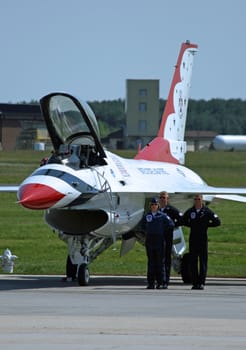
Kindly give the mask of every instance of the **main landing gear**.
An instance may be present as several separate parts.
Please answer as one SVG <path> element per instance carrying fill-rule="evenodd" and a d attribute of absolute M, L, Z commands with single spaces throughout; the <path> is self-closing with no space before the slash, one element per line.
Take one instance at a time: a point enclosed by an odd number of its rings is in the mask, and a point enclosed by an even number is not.
<path fill-rule="evenodd" d="M 100 254 L 107 248 L 112 245 L 113 241 L 111 237 L 99 237 L 93 234 L 79 235 L 73 236 L 59 231 L 59 238 L 67 243 L 68 247 L 68 253 L 66 265 L 66 276 L 65 280 L 71 279 L 73 281 L 77 280 L 80 286 L 88 286 L 90 281 L 90 275 L 88 265 Z"/>

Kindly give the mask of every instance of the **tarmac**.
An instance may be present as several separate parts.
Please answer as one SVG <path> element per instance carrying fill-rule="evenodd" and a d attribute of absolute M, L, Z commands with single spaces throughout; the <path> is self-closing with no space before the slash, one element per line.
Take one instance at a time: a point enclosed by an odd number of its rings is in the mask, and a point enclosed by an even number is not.
<path fill-rule="evenodd" d="M 147 290 L 145 277 L 115 276 L 91 276 L 90 286 L 84 287 L 78 286 L 77 282 L 61 282 L 62 276 L 52 276 L 8 275 L 2 274 L 0 278 L 0 348 L 15 350 L 31 350 L 50 349 L 55 350 L 72 349 L 119 349 L 140 350 L 151 349 L 155 350 L 164 349 L 203 349 L 225 350 L 246 349 L 246 279 L 216 279 L 208 278 L 205 290 L 192 290 L 190 285 L 183 284 L 180 278 L 172 278 L 168 290 Z"/>

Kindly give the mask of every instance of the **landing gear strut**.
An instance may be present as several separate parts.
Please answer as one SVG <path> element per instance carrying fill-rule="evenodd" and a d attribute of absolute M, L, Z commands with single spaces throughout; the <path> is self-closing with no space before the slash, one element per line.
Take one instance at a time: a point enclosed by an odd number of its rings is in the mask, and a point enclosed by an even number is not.
<path fill-rule="evenodd" d="M 73 280 L 77 279 L 80 286 L 89 286 L 90 276 L 88 265 L 101 253 L 110 246 L 111 246 L 113 242 L 112 237 L 99 237 L 94 234 L 78 235 L 73 236 L 65 233 L 59 230 L 59 238 L 67 243 L 68 247 L 68 254 L 66 266 L 66 274 L 67 278 L 71 278 Z"/>
<path fill-rule="evenodd" d="M 66 274 L 67 278 L 71 278 L 72 280 L 76 280 L 77 268 L 77 264 L 73 264 L 69 255 L 67 256 L 66 269 Z"/>

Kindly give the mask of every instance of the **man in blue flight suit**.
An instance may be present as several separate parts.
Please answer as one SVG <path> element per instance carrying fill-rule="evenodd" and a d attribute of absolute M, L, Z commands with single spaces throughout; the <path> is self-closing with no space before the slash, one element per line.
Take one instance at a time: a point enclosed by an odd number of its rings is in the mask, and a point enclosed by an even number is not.
<path fill-rule="evenodd" d="M 175 228 L 181 225 L 182 215 L 182 213 L 175 207 L 169 204 L 169 195 L 166 191 L 162 191 L 161 193 L 160 191 L 159 197 L 160 211 L 165 213 L 173 220 L 175 227 Z M 173 243 L 173 230 L 169 230 L 165 235 L 166 246 L 165 259 L 166 281 L 163 282 L 168 285 L 169 283 L 171 268 L 172 249 Z"/>
<path fill-rule="evenodd" d="M 183 215 L 182 221 L 182 225 L 190 227 L 189 246 L 190 262 L 191 266 L 192 284 L 193 284 L 192 289 L 198 289 L 203 290 L 205 285 L 206 277 L 207 273 L 208 251 L 208 238 L 207 231 L 209 227 L 215 227 L 221 224 L 220 220 L 216 214 L 210 209 L 203 204 L 203 196 L 200 194 L 196 194 L 194 197 L 194 203 L 193 207 L 189 208 Z M 199 265 L 200 269 L 198 269 L 198 261 Z"/>
<path fill-rule="evenodd" d="M 174 224 L 172 220 L 164 213 L 159 210 L 159 203 L 156 198 L 152 198 L 150 205 L 150 211 L 144 215 L 143 220 L 143 229 L 145 230 L 146 234 L 145 244 L 148 262 L 147 263 L 147 280 L 148 282 L 147 289 L 155 289 L 155 282 L 157 282 L 156 289 L 166 289 L 167 285 L 162 282 L 166 281 L 165 270 L 165 235 L 169 230 L 173 230 Z"/>

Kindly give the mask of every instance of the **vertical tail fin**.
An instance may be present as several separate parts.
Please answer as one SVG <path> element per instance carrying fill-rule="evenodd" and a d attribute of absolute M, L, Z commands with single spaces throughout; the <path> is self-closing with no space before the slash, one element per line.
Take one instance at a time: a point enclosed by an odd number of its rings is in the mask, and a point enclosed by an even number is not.
<path fill-rule="evenodd" d="M 161 123 L 157 137 L 138 153 L 135 157 L 135 159 L 141 159 L 157 161 L 164 161 L 183 164 L 186 151 L 186 144 L 184 141 L 184 137 L 187 113 L 189 94 L 190 89 L 192 72 L 194 55 L 198 47 L 196 44 L 191 44 L 188 40 L 180 46 L 181 47 L 174 73 L 173 78 L 168 97 L 162 117 Z"/>

